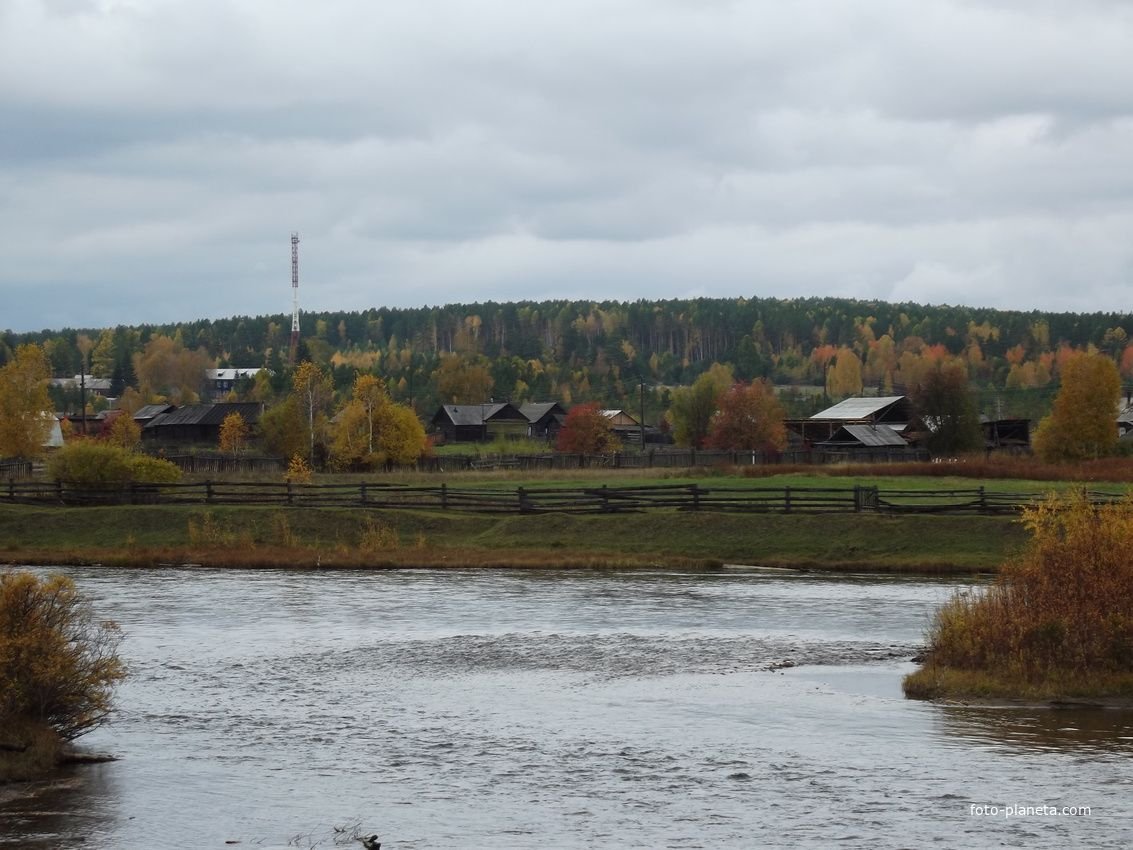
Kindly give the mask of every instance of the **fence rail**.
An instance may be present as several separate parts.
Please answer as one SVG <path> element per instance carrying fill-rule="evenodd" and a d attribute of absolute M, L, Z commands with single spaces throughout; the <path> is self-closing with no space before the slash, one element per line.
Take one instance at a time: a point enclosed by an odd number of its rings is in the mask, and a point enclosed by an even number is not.
<path fill-rule="evenodd" d="M 834 488 L 798 487 L 775 488 L 680 485 L 550 488 L 519 487 L 514 489 L 423 487 L 381 483 L 331 484 L 254 483 L 222 481 L 82 489 L 59 482 L 41 482 L 10 479 L 0 487 L 0 503 L 79 506 L 165 504 L 221 505 L 269 505 L 306 508 L 335 507 L 448 510 L 481 513 L 607 513 L 660 510 L 765 513 L 843 513 L 847 512 L 985 514 L 1013 513 L 1044 498 L 1044 494 L 994 492 L 979 488 L 934 491 L 884 490 L 870 486 Z M 1120 496 L 1090 491 L 1088 497 L 1098 504 L 1119 500 Z"/>

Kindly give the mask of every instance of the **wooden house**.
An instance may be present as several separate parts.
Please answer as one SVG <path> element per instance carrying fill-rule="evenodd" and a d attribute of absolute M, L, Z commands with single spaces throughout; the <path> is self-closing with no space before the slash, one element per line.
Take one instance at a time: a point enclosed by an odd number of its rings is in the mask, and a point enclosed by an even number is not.
<path fill-rule="evenodd" d="M 566 417 L 566 410 L 557 402 L 527 402 L 522 405 L 520 409 L 528 421 L 528 436 L 537 439 L 545 440 L 552 442 L 556 440 Z"/>
<path fill-rule="evenodd" d="M 254 428 L 258 425 L 264 407 L 260 402 L 226 403 L 184 405 L 156 415 L 143 425 L 142 432 L 143 441 L 163 445 L 219 444 L 220 427 L 227 416 L 233 413 L 239 413 L 248 425 Z"/>
<path fill-rule="evenodd" d="M 258 374 L 262 371 L 267 371 L 262 368 L 219 368 L 206 370 L 206 381 L 209 397 L 216 402 L 224 401 L 233 390 L 243 383 L 253 382 Z"/>
<path fill-rule="evenodd" d="M 527 436 L 529 420 L 519 408 L 509 402 L 500 403 L 486 402 L 477 404 L 443 405 L 434 415 L 430 421 L 431 426 L 448 442 L 489 442 L 498 437 L 520 438 Z"/>

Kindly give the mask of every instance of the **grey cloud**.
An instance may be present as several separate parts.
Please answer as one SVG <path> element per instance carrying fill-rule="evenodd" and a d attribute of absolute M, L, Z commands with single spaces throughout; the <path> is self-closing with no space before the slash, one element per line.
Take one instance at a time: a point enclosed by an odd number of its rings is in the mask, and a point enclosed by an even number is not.
<path fill-rule="evenodd" d="M 335 0 L 317 5 L 295 0 L 8 0 L 0 8 L 0 222 L 11 248 L 0 271 L 0 327 L 82 324 L 85 316 L 113 315 L 106 323 L 288 311 L 289 233 L 302 232 L 303 306 L 328 309 L 528 297 L 672 297 L 680 295 L 845 295 L 1033 307 L 1118 308 L 1133 262 L 1124 232 L 1133 194 L 1133 15 L 1124 4 L 961 0 L 747 3 L 653 0 L 382 4 Z"/>

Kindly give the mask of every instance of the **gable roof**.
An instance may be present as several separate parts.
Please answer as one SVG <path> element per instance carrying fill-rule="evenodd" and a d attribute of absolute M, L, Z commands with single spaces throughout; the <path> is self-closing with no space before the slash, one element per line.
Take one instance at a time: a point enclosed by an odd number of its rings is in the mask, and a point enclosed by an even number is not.
<path fill-rule="evenodd" d="M 565 416 L 566 412 L 558 402 L 526 402 L 519 409 L 531 424 L 540 420 L 549 414 L 560 416 Z"/>
<path fill-rule="evenodd" d="M 512 420 L 519 420 L 528 421 L 522 412 L 510 402 L 498 403 L 467 404 L 453 405 L 443 405 L 434 416 L 432 421 L 436 423 L 446 418 L 455 426 L 480 426 L 489 421 Z"/>
<path fill-rule="evenodd" d="M 907 402 L 907 396 L 887 396 L 885 397 L 858 397 L 848 398 L 810 417 L 814 420 L 860 420 L 877 418 L 887 412 L 889 408 L 896 407 L 902 402 Z"/>

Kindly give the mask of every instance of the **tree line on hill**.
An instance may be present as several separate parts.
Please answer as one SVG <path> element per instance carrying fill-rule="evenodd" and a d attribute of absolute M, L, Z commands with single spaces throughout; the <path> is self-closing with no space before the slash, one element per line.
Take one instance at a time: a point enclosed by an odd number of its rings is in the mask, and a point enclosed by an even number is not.
<path fill-rule="evenodd" d="M 393 399 L 426 413 L 442 403 L 484 399 L 586 401 L 626 407 L 643 400 L 651 420 L 669 406 L 668 388 L 690 385 L 714 363 L 729 364 L 737 380 L 767 379 L 775 385 L 819 385 L 834 400 L 863 391 L 904 393 L 921 382 L 926 371 L 942 364 L 963 366 L 971 385 L 982 393 L 979 404 L 993 415 L 1038 418 L 1049 409 L 1061 365 L 1073 351 L 1098 351 L 1113 358 L 1124 381 L 1133 380 L 1133 315 L 1111 313 L 1085 314 L 1013 311 L 827 298 L 791 299 L 742 298 L 620 302 L 561 301 L 455 304 L 439 307 L 308 313 L 301 316 L 302 359 L 326 368 L 337 393 L 348 392 L 358 371 L 384 379 Z M 99 329 L 48 331 L 0 335 L 0 366 L 25 342 L 44 346 L 54 375 L 77 375 L 87 363 L 91 374 L 111 380 L 111 395 L 119 396 L 130 386 L 142 391 L 146 366 L 170 359 L 157 348 L 177 348 L 199 358 L 197 363 L 181 362 L 193 376 L 205 365 L 270 368 L 276 395 L 286 391 L 290 323 L 287 315 L 271 315 Z M 811 413 L 826 401 L 811 394 L 779 393 L 792 416 Z"/>

